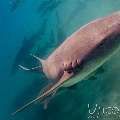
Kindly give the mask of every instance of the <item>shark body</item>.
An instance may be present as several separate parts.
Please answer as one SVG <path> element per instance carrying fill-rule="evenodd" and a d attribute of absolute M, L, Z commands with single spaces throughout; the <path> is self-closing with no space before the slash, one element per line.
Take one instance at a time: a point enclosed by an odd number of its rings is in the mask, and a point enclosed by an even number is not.
<path fill-rule="evenodd" d="M 14 114 L 22 110 L 33 103 L 38 100 L 40 100 L 44 101 L 46 107 L 48 103 L 48 96 L 49 96 L 53 94 L 62 86 L 67 87 L 72 85 L 75 84 L 80 81 L 79 78 L 78 76 L 76 81 L 75 82 L 74 77 L 77 76 L 76 69 L 78 69 L 78 67 L 81 67 L 84 62 L 88 58 L 91 53 L 97 50 L 97 48 L 98 48 L 103 45 L 106 44 L 108 47 L 112 45 L 117 37 L 120 36 L 120 11 L 118 11 L 108 16 L 101 18 L 95 20 L 85 25 L 75 32 L 69 37 L 45 60 L 43 60 L 33 55 L 33 57 L 34 57 L 40 61 L 41 64 L 42 62 L 42 66 L 41 68 L 37 67 L 38 70 L 38 68 L 41 69 L 42 67 L 42 70 L 47 77 L 47 78 L 52 80 L 53 82 L 53 84 L 47 86 L 47 89 L 43 90 L 42 94 L 35 99 L 13 113 Z M 20 67 L 26 70 L 32 70 L 36 69 L 36 67 L 31 69 L 23 68 L 22 66 Z M 106 58 L 98 65 L 99 66 L 106 61 Z M 88 71 L 90 68 L 92 73 L 92 71 L 91 67 L 93 67 L 95 66 L 93 63 L 92 65 L 94 66 L 88 67 Z M 97 65 L 96 61 L 93 62 Z M 98 67 L 96 67 L 92 70 L 94 70 Z M 84 77 L 83 78 L 81 77 L 80 79 L 83 79 Z M 70 80 L 71 82 L 70 84 L 69 82 Z M 104 48 L 105 47 L 101 48 L 104 49 Z M 68 81 L 68 84 L 65 83 L 67 83 Z"/>

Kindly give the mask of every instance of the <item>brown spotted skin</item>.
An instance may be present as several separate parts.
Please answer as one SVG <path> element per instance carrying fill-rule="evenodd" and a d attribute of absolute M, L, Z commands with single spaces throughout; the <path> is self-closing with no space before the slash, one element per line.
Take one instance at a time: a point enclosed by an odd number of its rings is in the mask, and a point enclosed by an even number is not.
<path fill-rule="evenodd" d="M 47 77 L 51 79 L 57 80 L 61 79 L 60 78 L 63 74 L 63 72 L 68 70 L 73 69 L 78 65 L 80 65 L 82 60 L 97 46 L 107 38 L 111 35 L 113 35 L 117 33 L 120 33 L 120 12 L 116 12 L 109 16 L 93 21 L 88 24 L 84 26 L 74 33 L 63 42 L 48 58 L 43 66 L 43 70 Z"/>

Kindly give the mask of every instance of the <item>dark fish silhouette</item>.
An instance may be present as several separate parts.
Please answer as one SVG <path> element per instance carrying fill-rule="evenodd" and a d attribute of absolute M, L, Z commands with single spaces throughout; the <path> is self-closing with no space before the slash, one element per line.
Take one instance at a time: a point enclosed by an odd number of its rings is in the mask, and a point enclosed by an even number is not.
<path fill-rule="evenodd" d="M 27 40 L 24 36 L 24 39 L 22 45 L 15 58 L 14 62 L 12 66 L 11 74 L 17 73 L 16 72 L 17 68 L 18 70 L 18 65 L 21 64 L 26 61 L 26 63 L 28 63 L 28 59 L 27 61 L 26 56 L 31 52 L 29 51 L 33 49 L 32 48 L 36 45 L 37 41 L 41 40 L 42 37 L 45 31 L 46 27 L 46 20 L 44 20 L 42 26 L 40 26 L 40 29 L 28 39 Z"/>

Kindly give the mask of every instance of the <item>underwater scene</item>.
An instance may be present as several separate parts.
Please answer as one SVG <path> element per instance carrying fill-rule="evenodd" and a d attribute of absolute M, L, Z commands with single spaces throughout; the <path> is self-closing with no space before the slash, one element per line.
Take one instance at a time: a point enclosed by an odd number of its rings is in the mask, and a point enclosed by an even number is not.
<path fill-rule="evenodd" d="M 44 109 L 42 102 L 38 100 L 26 108 L 19 112 L 14 115 L 12 113 L 37 97 L 41 94 L 41 90 L 50 82 L 42 71 L 28 71 L 23 70 L 18 66 L 21 65 L 30 68 L 34 67 L 39 65 L 39 61 L 30 55 L 32 54 L 37 56 L 40 58 L 45 59 L 73 33 L 81 27 L 86 24 L 94 20 L 111 14 L 120 10 L 120 0 L 0 0 L 0 77 L 0 120 L 120 120 L 120 50 L 118 49 L 114 54 L 110 51 L 111 56 L 108 60 L 101 64 L 88 74 L 87 70 L 80 73 L 74 80 L 78 81 L 75 85 L 68 86 L 65 84 L 57 92 L 50 101 L 46 109 Z M 92 65 L 87 68 L 91 69 L 95 64 L 97 60 L 95 58 Z M 120 42 L 120 37 L 118 39 Z"/>

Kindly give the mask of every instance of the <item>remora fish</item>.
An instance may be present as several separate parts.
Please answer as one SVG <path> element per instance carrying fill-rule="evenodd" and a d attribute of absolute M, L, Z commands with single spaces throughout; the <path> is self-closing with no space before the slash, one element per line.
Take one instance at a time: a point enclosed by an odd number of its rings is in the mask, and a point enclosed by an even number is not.
<path fill-rule="evenodd" d="M 47 78 L 53 80 L 53 84 L 48 85 L 47 88 L 42 91 L 42 94 L 32 101 L 28 103 L 13 113 L 13 115 L 22 110 L 33 103 L 38 100 L 44 100 L 45 104 L 45 106 L 47 106 L 48 100 L 48 96 L 52 95 L 53 94 L 61 87 L 66 87 L 71 86 L 77 83 L 94 71 L 99 67 L 106 61 L 115 53 L 118 51 L 120 44 L 120 11 L 118 11 L 109 16 L 95 20 L 82 27 L 77 31 L 74 33 L 63 42 L 46 60 L 41 59 L 33 55 L 33 57 L 34 57 L 39 60 L 42 65 L 42 69 Z M 23 70 L 33 71 L 37 69 L 41 69 L 40 66 L 29 69 L 22 66 L 20 66 Z M 80 70 L 80 71 L 76 72 L 77 68 L 83 66 Z"/>

